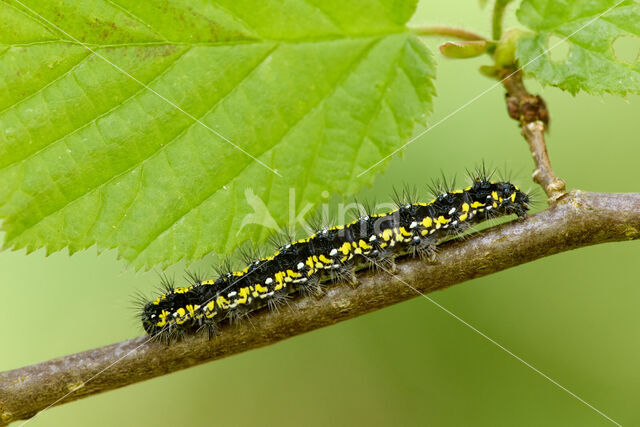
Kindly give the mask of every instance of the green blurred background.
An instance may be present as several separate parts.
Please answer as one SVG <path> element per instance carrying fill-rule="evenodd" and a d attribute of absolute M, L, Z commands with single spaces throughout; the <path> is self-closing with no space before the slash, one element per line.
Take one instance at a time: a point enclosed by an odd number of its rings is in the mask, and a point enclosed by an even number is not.
<path fill-rule="evenodd" d="M 29 426 L 246 425 L 345 425 L 526 426 L 609 425 L 606 419 L 423 298 L 416 299 L 271 346 L 51 409 L 38 415 Z M 432 294 L 435 300 L 623 425 L 640 425 L 640 262 L 640 241 L 597 246 L 554 256 Z M 0 371 L 120 341 L 142 333 L 130 304 L 136 290 L 150 294 L 157 281 L 156 273 L 133 273 L 111 251 L 98 255 L 92 250 L 69 257 L 65 252 L 45 257 L 43 250 L 25 257 L 24 253 L 0 252 L 0 289 L 2 336 Z M 640 97 L 619 98 L 581 95 L 574 97 L 553 88 L 541 88 L 531 81 L 528 87 L 546 97 L 552 116 L 549 148 L 554 168 L 571 188 L 612 192 L 640 191 L 638 166 Z M 392 187 L 406 183 L 421 185 L 441 172 L 462 174 L 483 158 L 498 167 L 506 164 L 515 174 L 513 180 L 525 188 L 533 188 L 530 178 L 532 162 L 516 123 L 506 116 L 503 88 L 495 88 L 409 146 L 360 198 L 386 200 Z M 449 61 L 436 54 L 438 73 L 435 110 L 429 121 L 432 125 L 493 84 L 475 70 L 489 59 Z M 412 24 L 449 23 L 488 33 L 489 9 L 481 11 L 473 0 L 450 0 L 446 2 L 421 2 Z M 181 277 L 184 265 L 170 269 Z M 436 52 L 437 39 L 426 43 Z M 256 373 L 257 364 L 270 368 Z M 512 12 L 507 21 L 515 24 Z"/>

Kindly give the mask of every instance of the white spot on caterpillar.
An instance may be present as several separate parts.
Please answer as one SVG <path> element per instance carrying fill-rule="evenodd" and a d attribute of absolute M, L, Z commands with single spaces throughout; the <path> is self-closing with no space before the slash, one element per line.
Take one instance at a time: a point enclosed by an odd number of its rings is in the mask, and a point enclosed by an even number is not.
<path fill-rule="evenodd" d="M 453 209 L 452 207 L 448 213 L 448 215 L 451 215 L 456 212 L 456 208 L 454 206 Z"/>
<path fill-rule="evenodd" d="M 237 293 L 236 291 L 235 291 L 228 293 L 228 297 L 233 297 L 238 294 Z"/>
<path fill-rule="evenodd" d="M 420 241 L 420 237 L 418 236 L 414 236 L 413 239 L 415 242 L 419 242 Z"/>
<path fill-rule="evenodd" d="M 456 226 L 458 223 L 458 221 L 456 220 L 451 223 L 452 226 Z"/>
<path fill-rule="evenodd" d="M 284 247 L 287 249 L 291 247 L 291 244 L 288 244 Z"/>
<path fill-rule="evenodd" d="M 410 224 L 409 228 L 412 229 L 417 227 L 418 223 L 415 221 L 414 221 Z"/>
<path fill-rule="evenodd" d="M 265 280 L 265 284 L 268 285 L 272 283 L 273 281 L 273 279 L 272 278 L 268 278 Z"/>
<path fill-rule="evenodd" d="M 305 264 L 301 262 L 297 264 L 297 268 L 298 270 L 302 270 L 304 268 Z"/>
<path fill-rule="evenodd" d="M 369 238 L 370 243 L 371 242 L 375 241 L 377 240 L 377 236 L 375 234 L 373 235 Z"/>
<path fill-rule="evenodd" d="M 331 250 L 329 254 L 330 256 L 334 256 L 337 255 L 338 252 L 337 249 L 335 249 L 335 248 Z"/>
<path fill-rule="evenodd" d="M 492 209 L 494 207 L 490 206 L 487 206 L 486 209 L 488 211 Z"/>

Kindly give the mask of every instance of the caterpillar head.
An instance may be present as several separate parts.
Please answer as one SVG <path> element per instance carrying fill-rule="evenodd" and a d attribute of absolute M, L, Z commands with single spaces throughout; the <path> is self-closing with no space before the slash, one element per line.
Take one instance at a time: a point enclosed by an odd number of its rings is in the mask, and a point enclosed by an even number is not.
<path fill-rule="evenodd" d="M 530 208 L 529 203 L 530 203 L 529 196 L 512 183 L 508 182 L 500 182 L 496 183 L 492 183 L 492 198 L 497 195 L 497 207 L 498 211 L 503 212 L 506 214 L 515 214 L 519 217 L 524 217 L 529 209 Z"/>
<path fill-rule="evenodd" d="M 142 309 L 140 315 L 143 327 L 145 331 L 148 335 L 153 336 L 162 330 L 167 321 L 161 322 L 168 316 L 161 310 L 159 310 L 159 305 L 152 302 L 148 302 Z M 164 314 L 162 318 L 160 318 L 160 314 Z"/>

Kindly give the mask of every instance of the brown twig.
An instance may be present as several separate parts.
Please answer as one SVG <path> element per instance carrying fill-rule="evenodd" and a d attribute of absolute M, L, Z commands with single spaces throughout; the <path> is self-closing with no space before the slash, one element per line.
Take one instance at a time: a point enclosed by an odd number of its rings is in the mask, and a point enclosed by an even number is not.
<path fill-rule="evenodd" d="M 523 84 L 521 71 L 508 68 L 502 69 L 499 76 L 507 92 L 506 101 L 509 115 L 520 123 L 523 135 L 527 141 L 534 160 L 536 168 L 533 173 L 533 178 L 535 182 L 542 186 L 550 202 L 555 202 L 566 194 L 566 187 L 565 182 L 554 174 L 549 158 L 546 146 L 545 133 L 548 127 L 550 118 L 545 102 L 540 96 L 529 93 Z"/>
<path fill-rule="evenodd" d="M 522 221 L 516 221 L 486 230 L 467 239 L 444 245 L 436 263 L 410 258 L 399 259 L 395 277 L 382 273 L 365 272 L 358 275 L 360 286 L 355 289 L 345 285 L 333 285 L 322 299 L 298 298 L 279 312 L 264 311 L 256 314 L 257 322 L 222 328 L 220 335 L 209 341 L 203 337 L 192 337 L 170 346 L 154 342 L 150 343 L 143 337 L 5 372 L 0 373 L 0 425 L 31 417 L 46 408 L 135 383 L 199 364 L 270 344 L 315 329 L 333 324 L 416 296 L 416 292 L 405 284 L 423 293 L 430 292 L 560 252 L 594 244 L 640 238 L 640 194 L 605 194 L 574 191 L 549 208 Z"/>
<path fill-rule="evenodd" d="M 486 40 L 485 37 L 467 30 L 446 26 L 424 26 L 420 27 L 412 27 L 411 29 L 416 35 L 423 36 L 440 36 L 453 38 L 461 40 L 474 41 L 482 41 Z"/>

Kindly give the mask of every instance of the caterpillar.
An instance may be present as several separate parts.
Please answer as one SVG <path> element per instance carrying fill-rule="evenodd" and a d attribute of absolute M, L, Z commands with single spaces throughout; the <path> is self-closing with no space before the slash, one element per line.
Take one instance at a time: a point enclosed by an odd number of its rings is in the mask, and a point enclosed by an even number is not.
<path fill-rule="evenodd" d="M 307 238 L 286 243 L 270 256 L 255 259 L 240 271 L 225 271 L 216 280 L 207 280 L 191 275 L 191 285 L 177 288 L 165 280 L 163 293 L 151 301 L 144 303 L 140 315 L 143 327 L 147 334 L 168 343 L 199 331 L 206 331 L 211 339 L 223 322 L 232 322 L 264 307 L 276 308 L 293 294 L 320 294 L 325 283 L 331 280 L 346 280 L 357 285 L 354 271 L 369 266 L 392 262 L 395 257 L 406 254 L 431 258 L 435 257 L 437 244 L 453 235 L 459 235 L 472 225 L 491 218 L 512 214 L 522 219 L 529 208 L 529 196 L 510 182 L 493 182 L 485 175 L 475 179 L 468 187 L 458 190 L 436 189 L 439 195 L 427 203 L 407 201 L 397 202 L 398 208 L 389 212 L 365 214 L 349 224 L 322 228 Z"/>

